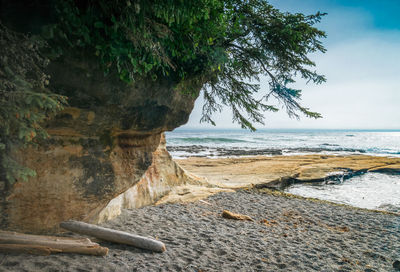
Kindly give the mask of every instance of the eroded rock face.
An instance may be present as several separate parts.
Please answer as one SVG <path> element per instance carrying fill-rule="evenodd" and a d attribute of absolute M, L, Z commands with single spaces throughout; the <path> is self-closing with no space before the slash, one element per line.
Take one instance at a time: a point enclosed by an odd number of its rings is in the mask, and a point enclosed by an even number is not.
<path fill-rule="evenodd" d="M 173 129 L 187 122 L 194 105 L 194 101 L 197 95 L 184 94 L 174 89 L 177 83 L 170 79 L 141 79 L 129 84 L 122 82 L 114 72 L 104 76 L 104 70 L 97 61 L 82 54 L 51 62 L 48 72 L 51 76 L 51 87 L 53 92 L 69 96 L 69 105 L 75 107 L 66 111 L 50 122 L 47 127 L 56 135 L 57 129 L 67 127 L 80 135 L 106 137 L 108 133 L 115 134 L 154 134 Z"/>
<path fill-rule="evenodd" d="M 171 130 L 187 122 L 194 105 L 195 97 L 174 90 L 174 82 L 166 80 L 144 80 L 131 84 L 122 83 L 115 75 L 104 76 L 103 71 L 94 60 L 86 58 L 82 55 L 60 60 L 51 64 L 48 70 L 52 77 L 52 90 L 70 97 L 69 106 L 45 126 L 52 138 L 37 147 L 16 151 L 14 157 L 23 164 L 35 170 L 38 175 L 25 182 L 19 181 L 7 190 L 2 190 L 0 228 L 32 233 L 54 232 L 58 231 L 58 223 L 64 220 L 73 219 L 94 222 L 99 221 L 99 216 L 107 217 L 101 212 L 111 200 L 123 193 L 136 184 L 137 193 L 145 199 L 145 203 L 162 195 L 167 186 L 150 198 L 146 197 L 152 189 L 152 181 L 171 183 L 187 182 L 177 167 L 167 160 L 165 156 L 169 156 L 166 150 L 157 151 L 163 131 Z M 159 174 L 164 162 L 167 166 L 166 170 Z M 143 185 L 148 181 L 150 186 Z"/>
<path fill-rule="evenodd" d="M 4 221 L 9 229 L 32 232 L 39 232 L 56 231 L 58 223 L 67 219 L 74 219 L 86 221 L 94 220 L 99 211 L 112 199 L 138 182 L 152 163 L 152 153 L 158 146 L 160 139 L 160 133 L 156 135 L 124 137 L 123 140 L 117 138 L 115 147 L 103 146 L 98 139 L 84 139 L 76 137 L 60 137 L 53 139 L 53 143 L 46 146 L 42 146 L 38 149 L 31 148 L 19 153 L 18 157 L 29 167 L 36 170 L 37 176 L 25 182 L 21 181 L 14 184 L 7 199 Z"/>
<path fill-rule="evenodd" d="M 100 211 L 99 215 L 94 218 L 95 222 L 103 222 L 114 218 L 120 214 L 123 208 L 137 208 L 156 203 L 158 201 L 175 189 L 180 186 L 192 185 L 203 186 L 207 186 L 207 182 L 203 178 L 197 177 L 183 170 L 172 158 L 166 149 L 166 144 L 164 135 L 162 135 L 160 143 L 157 149 L 153 152 L 152 156 L 153 160 L 150 166 L 141 178 L 139 182 L 109 202 L 107 206 Z"/>
<path fill-rule="evenodd" d="M 187 173 L 174 162 L 165 147 L 165 139 L 162 133 L 154 135 L 117 138 L 118 142 L 112 150 L 106 146 L 101 150 L 101 143 L 95 139 L 85 140 L 72 137 L 65 137 L 53 139 L 53 143 L 36 150 L 32 148 L 18 154 L 28 165 L 37 171 L 37 177 L 30 179 L 26 182 L 16 182 L 6 200 L 2 227 L 17 231 L 39 233 L 58 232 L 58 223 L 68 219 L 73 219 L 96 223 L 105 221 L 114 218 L 120 214 L 122 208 L 136 208 L 156 202 L 176 187 L 185 184 L 204 185 L 205 181 Z"/>

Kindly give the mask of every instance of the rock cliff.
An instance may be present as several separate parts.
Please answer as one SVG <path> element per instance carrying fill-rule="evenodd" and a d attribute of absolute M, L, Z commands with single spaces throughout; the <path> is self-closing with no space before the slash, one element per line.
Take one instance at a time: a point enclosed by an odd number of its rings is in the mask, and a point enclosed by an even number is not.
<path fill-rule="evenodd" d="M 113 217 L 118 211 L 112 208 L 116 201 L 109 203 L 114 198 L 126 192 L 124 199 L 129 195 L 132 199 L 124 204 L 133 207 L 153 202 L 162 197 L 171 186 L 182 183 L 195 182 L 194 178 L 188 176 L 171 159 L 165 148 L 162 132 L 176 128 L 186 122 L 193 107 L 195 98 L 174 90 L 174 81 L 145 79 L 131 84 L 124 83 L 111 73 L 105 77 L 103 71 L 95 61 L 82 55 L 75 55 L 58 60 L 49 66 L 48 72 L 51 76 L 51 87 L 53 91 L 70 97 L 69 107 L 46 124 L 46 128 L 51 136 L 50 140 L 40 143 L 38 147 L 32 147 L 14 152 L 14 157 L 22 164 L 35 170 L 37 175 L 25 182 L 19 181 L 7 190 L 2 189 L 1 210 L 1 228 L 30 232 L 54 232 L 58 230 L 58 223 L 67 219 L 74 219 L 95 222 Z M 102 211 L 109 204 L 108 209 Z"/>

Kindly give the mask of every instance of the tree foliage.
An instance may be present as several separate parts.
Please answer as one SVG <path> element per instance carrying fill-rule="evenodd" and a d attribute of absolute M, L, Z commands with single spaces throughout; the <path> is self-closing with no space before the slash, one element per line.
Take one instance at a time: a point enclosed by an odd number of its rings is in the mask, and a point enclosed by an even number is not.
<path fill-rule="evenodd" d="M 12 150 L 18 148 L 34 143 L 38 139 L 48 138 L 48 136 L 45 130 L 41 127 L 41 123 L 62 108 L 66 101 L 66 98 L 49 92 L 46 87 L 49 83 L 49 77 L 43 72 L 43 68 L 48 64 L 48 60 L 41 56 L 39 52 L 39 48 L 44 46 L 43 42 L 35 41 L 29 39 L 25 36 L 11 31 L 0 24 L 0 166 L 2 175 L 1 179 L 12 183 L 19 178 L 24 180 L 29 176 L 35 175 L 34 171 L 21 165 L 14 160 L 11 155 Z"/>
<path fill-rule="evenodd" d="M 310 111 L 299 104 L 301 92 L 288 86 L 298 76 L 318 84 L 324 82 L 325 78 L 311 69 L 316 65 L 309 57 L 310 52 L 326 52 L 320 40 L 326 34 L 313 26 L 326 14 L 318 13 L 311 15 L 283 13 L 264 0 L 206 0 L 92 1 L 62 1 L 57 6 L 59 24 L 54 25 L 50 37 L 59 45 L 64 39 L 69 46 L 85 48 L 98 56 L 106 71 L 115 68 L 121 79 L 127 82 L 133 81 L 139 77 L 149 75 L 155 80 L 159 77 L 169 77 L 176 81 L 177 89 L 197 94 L 199 85 L 203 86 L 205 102 L 201 121 L 214 123 L 211 116 L 216 111 L 221 111 L 223 104 L 232 109 L 233 119 L 244 128 L 254 129 L 253 123 L 263 123 L 263 111 L 278 111 L 277 106 L 267 104 L 270 97 L 274 97 L 283 104 L 291 117 L 299 117 L 300 112 L 309 117 L 319 118 L 320 114 Z M 269 90 L 262 90 L 264 94 L 261 100 L 254 95 L 260 91 L 259 81 L 260 75 L 269 78 Z"/>

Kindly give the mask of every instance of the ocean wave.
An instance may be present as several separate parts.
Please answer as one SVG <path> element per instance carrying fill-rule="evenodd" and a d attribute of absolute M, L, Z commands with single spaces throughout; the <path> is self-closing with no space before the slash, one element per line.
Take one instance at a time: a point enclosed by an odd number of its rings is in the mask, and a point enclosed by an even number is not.
<path fill-rule="evenodd" d="M 340 145 L 336 144 L 323 143 L 323 144 L 320 145 L 323 146 L 331 146 L 336 147 Z"/>
<path fill-rule="evenodd" d="M 394 155 L 400 155 L 400 151 L 391 149 L 389 148 L 368 148 L 367 147 L 366 152 L 369 153 L 383 154 Z"/>
<path fill-rule="evenodd" d="M 219 153 L 229 153 L 231 149 L 234 149 L 233 153 L 241 152 L 237 150 L 251 150 L 252 153 L 263 153 L 267 150 L 279 150 L 285 154 L 304 153 L 351 154 L 364 154 L 380 156 L 391 156 L 400 157 L 400 132 L 395 133 L 391 132 L 380 133 L 343 131 L 317 131 L 311 132 L 307 131 L 277 132 L 278 131 L 252 133 L 236 131 L 199 131 L 180 133 L 171 133 L 167 134 L 167 145 L 177 150 L 172 152 L 180 151 L 181 146 L 202 146 L 200 147 L 192 147 L 188 152 L 194 153 L 200 150 L 213 150 L 214 156 L 218 156 Z M 217 150 L 223 148 L 224 152 Z"/>
<path fill-rule="evenodd" d="M 249 142 L 245 140 L 244 140 L 228 138 L 218 137 L 204 137 L 206 138 L 198 137 L 190 137 L 188 138 L 179 138 L 179 141 L 193 143 L 234 143 Z"/>

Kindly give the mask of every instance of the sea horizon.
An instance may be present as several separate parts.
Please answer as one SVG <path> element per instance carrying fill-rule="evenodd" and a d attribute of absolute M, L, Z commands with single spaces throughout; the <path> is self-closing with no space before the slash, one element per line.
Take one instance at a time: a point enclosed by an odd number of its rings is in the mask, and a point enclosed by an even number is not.
<path fill-rule="evenodd" d="M 398 129 L 382 128 L 372 128 L 374 129 L 368 128 L 257 128 L 254 132 L 248 129 L 238 128 L 223 128 L 217 127 L 213 128 L 191 127 L 179 127 L 171 131 L 167 131 L 167 133 L 181 131 L 189 131 L 193 130 L 200 131 L 202 130 L 207 131 L 245 131 L 251 133 L 255 133 L 261 131 L 350 131 L 371 132 L 400 132 L 400 128 Z"/>
<path fill-rule="evenodd" d="M 265 155 L 287 155 L 320 154 L 344 155 L 361 154 L 379 156 L 391 156 L 400 157 L 400 130 L 378 129 L 275 129 L 262 129 L 252 132 L 248 130 L 238 129 L 208 129 L 200 128 L 194 129 L 182 128 L 171 132 L 166 132 L 167 147 L 171 154 L 175 158 L 181 158 L 193 156 L 202 157 L 215 157 Z"/>

